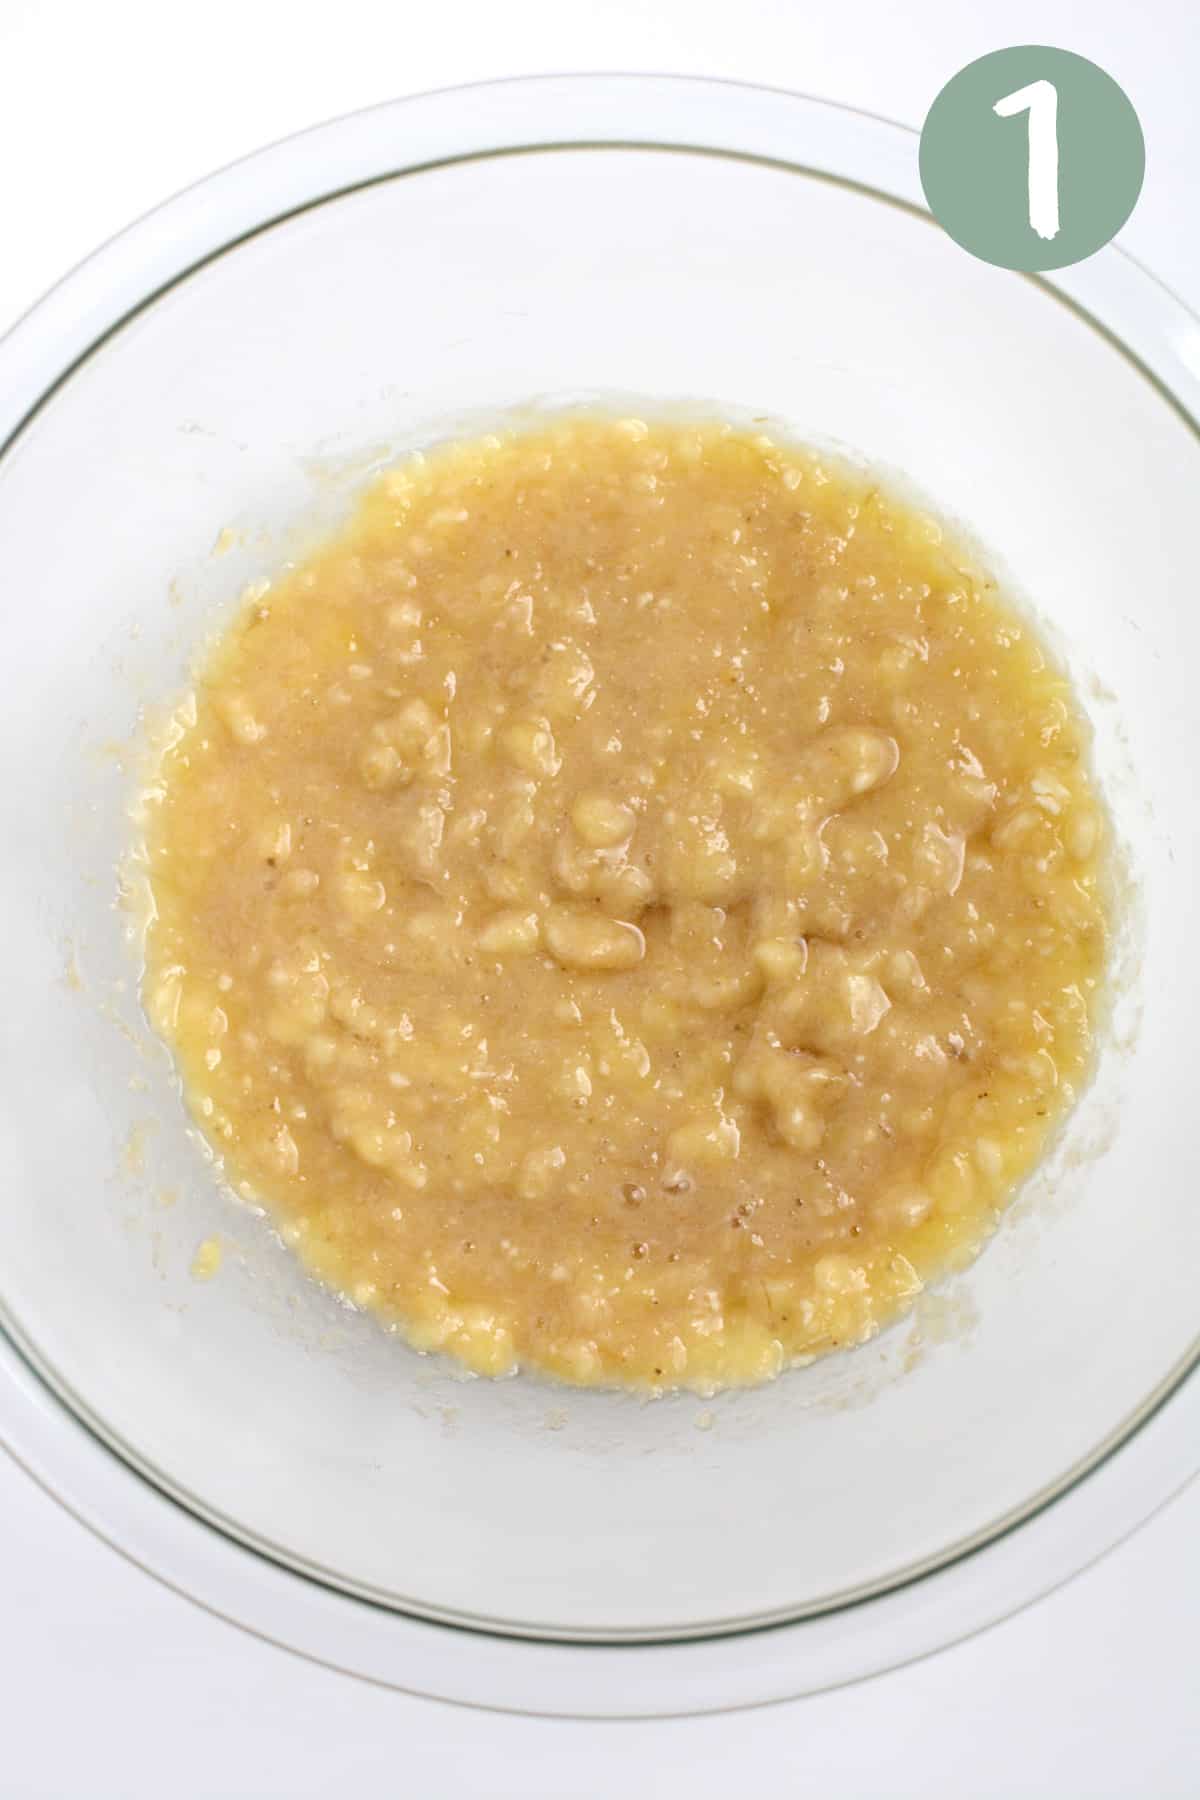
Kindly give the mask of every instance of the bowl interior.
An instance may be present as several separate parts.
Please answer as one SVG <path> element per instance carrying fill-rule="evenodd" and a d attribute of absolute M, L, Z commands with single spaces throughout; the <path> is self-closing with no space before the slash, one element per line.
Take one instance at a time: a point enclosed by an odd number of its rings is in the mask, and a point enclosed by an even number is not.
<path fill-rule="evenodd" d="M 1197 616 L 1186 590 L 1200 445 L 1165 396 L 1083 317 L 1037 283 L 971 261 L 926 220 L 873 194 L 776 164 L 695 152 L 595 147 L 470 158 L 382 181 L 302 211 L 207 262 L 141 308 L 60 384 L 0 460 L 0 519 L 10 675 L 0 722 L 9 876 L 0 897 L 9 986 L 0 1171 L 5 1240 L 0 1317 L 85 1420 L 184 1502 L 283 1561 L 386 1603 L 511 1631 L 585 1637 L 684 1635 L 820 1610 L 906 1578 L 999 1529 L 1067 1481 L 1159 1392 L 1194 1347 L 1197 1145 L 1186 1125 L 1197 966 L 1190 917 Z M 182 688 L 194 648 L 249 580 L 264 578 L 340 516 L 369 472 L 410 447 L 526 408 L 593 397 L 756 417 L 899 474 L 977 539 L 998 571 L 1034 608 L 1075 673 L 1096 727 L 1096 754 L 1130 872 L 1112 1028 L 1099 1072 L 1057 1148 L 979 1262 L 876 1342 L 756 1391 L 652 1403 L 519 1381 L 476 1383 L 409 1351 L 305 1279 L 262 1221 L 225 1194 L 188 1130 L 166 1059 L 141 1021 L 127 918 L 114 903 L 141 712 Z M 212 1281 L 190 1275 L 197 1244 L 216 1234 L 225 1254 Z"/>

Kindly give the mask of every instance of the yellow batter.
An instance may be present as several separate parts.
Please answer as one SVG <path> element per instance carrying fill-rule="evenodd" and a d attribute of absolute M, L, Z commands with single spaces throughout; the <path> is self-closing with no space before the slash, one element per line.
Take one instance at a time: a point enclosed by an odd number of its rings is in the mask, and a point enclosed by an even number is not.
<path fill-rule="evenodd" d="M 1085 1077 L 1105 944 L 1100 813 L 1085 764 L 1087 733 L 1068 686 L 1030 628 L 923 515 L 813 456 L 737 430 L 576 417 L 415 457 L 377 482 L 346 533 L 248 607 L 213 653 L 150 791 L 147 1008 L 181 1064 L 190 1105 L 241 1193 L 265 1205 L 313 1272 L 405 1333 L 491 1375 L 521 1364 L 576 1382 L 659 1388 L 761 1381 L 794 1360 L 863 1339 L 912 1299 L 926 1278 L 975 1252 Z"/>

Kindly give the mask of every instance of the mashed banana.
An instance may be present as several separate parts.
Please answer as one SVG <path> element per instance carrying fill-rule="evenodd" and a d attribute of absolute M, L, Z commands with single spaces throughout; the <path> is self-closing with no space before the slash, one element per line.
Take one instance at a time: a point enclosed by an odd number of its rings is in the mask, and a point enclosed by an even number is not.
<path fill-rule="evenodd" d="M 180 1062 L 190 1106 L 241 1193 L 266 1207 L 313 1272 L 405 1333 L 488 1374 L 524 1365 L 576 1382 L 659 1388 L 761 1381 L 794 1360 L 862 1340 L 913 1298 L 925 1279 L 975 1252 L 1085 1077 L 1105 947 L 1101 812 L 1087 774 L 1085 728 L 1069 687 L 1031 628 L 923 515 L 817 457 L 738 430 L 576 417 L 415 457 L 375 484 L 346 532 L 247 606 L 211 657 L 150 788 L 147 1010 Z"/>

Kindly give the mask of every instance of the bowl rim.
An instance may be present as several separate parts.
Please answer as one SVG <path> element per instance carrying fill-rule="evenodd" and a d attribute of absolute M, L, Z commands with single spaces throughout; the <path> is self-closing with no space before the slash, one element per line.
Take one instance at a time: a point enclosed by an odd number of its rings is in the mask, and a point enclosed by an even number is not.
<path fill-rule="evenodd" d="M 913 1572 L 809 1615 L 732 1622 L 682 1637 L 584 1640 L 375 1603 L 223 1527 L 139 1463 L 66 1389 L 7 1320 L 0 1322 L 0 1441 L 58 1499 L 125 1555 L 203 1604 L 240 1569 L 241 1582 L 217 1611 L 321 1661 L 323 1637 L 294 1622 L 289 1637 L 270 1627 L 270 1617 L 297 1610 L 280 1582 L 341 1608 L 342 1667 L 409 1689 L 514 1710 L 548 1710 L 514 1703 L 534 1682 L 533 1659 L 569 1660 L 578 1672 L 549 1711 L 623 1717 L 657 1658 L 653 1715 L 749 1704 L 856 1679 L 961 1637 L 1055 1586 L 1141 1523 L 1195 1473 L 1197 1435 L 1183 1414 L 1200 1412 L 1195 1349 L 1091 1455 L 1007 1519 Z M 616 74 L 521 77 L 416 95 L 345 116 L 261 150 L 177 195 L 88 257 L 0 339 L 0 461 L 67 378 L 130 319 L 196 270 L 285 219 L 372 184 L 469 160 L 584 147 L 689 151 L 766 163 L 854 188 L 930 221 L 920 194 L 914 131 L 875 115 L 778 89 L 692 77 Z M 1070 308 L 1134 366 L 1200 436 L 1200 319 L 1128 254 L 1112 245 L 1083 265 L 1027 279 Z M 490 1646 L 469 1693 L 424 1684 L 418 1671 L 431 1665 L 429 1632 L 446 1634 L 458 1648 L 446 1667 L 460 1670 L 470 1640 Z M 415 1632 L 403 1680 L 377 1644 L 369 1667 L 351 1641 L 371 1615 Z M 1103 1474 L 1111 1509 L 1083 1530 L 1077 1506 L 1063 1531 L 1061 1501 L 1096 1487 Z M 958 1582 L 958 1623 L 947 1628 L 945 1595 L 968 1563 L 978 1572 L 988 1558 L 1000 1575 L 976 1576 L 971 1604 Z M 827 1629 L 852 1613 L 856 1653 L 838 1655 Z M 729 1700 L 739 1641 L 755 1690 Z M 493 1678 L 484 1668 L 522 1655 L 524 1674 Z M 694 1671 L 673 1701 L 667 1696 L 685 1662 Z M 1029 1554 L 1034 1527 L 1055 1558 Z M 746 1659 L 744 1639 L 775 1647 Z M 132 1474 L 139 1495 L 118 1499 Z M 173 1573 L 181 1552 L 193 1575 Z M 598 1685 L 600 1657 L 610 1671 Z"/>

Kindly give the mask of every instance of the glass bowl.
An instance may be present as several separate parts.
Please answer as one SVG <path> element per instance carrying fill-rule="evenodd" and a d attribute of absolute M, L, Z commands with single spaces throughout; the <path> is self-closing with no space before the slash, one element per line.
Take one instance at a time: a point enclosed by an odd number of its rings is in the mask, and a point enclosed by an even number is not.
<path fill-rule="evenodd" d="M 1198 1149 L 1189 1124 L 1198 978 L 1192 914 L 1199 624 L 1191 593 L 1200 326 L 1116 249 L 1048 283 L 972 261 L 916 205 L 916 138 L 884 122 L 786 94 L 660 77 L 521 81 L 424 97 L 343 120 L 261 154 L 176 199 L 84 264 L 0 348 L 0 520 L 10 673 L 0 725 L 9 874 L 0 897 L 9 986 L 3 1069 L 0 1431 L 45 1483 L 158 1574 L 270 1635 L 381 1679 L 489 1703 L 582 1711 L 650 1711 L 738 1703 L 848 1678 L 962 1634 L 1069 1574 L 1175 1490 L 1194 1470 Z M 1078 679 L 1121 849 L 1123 890 L 1112 1016 L 1095 1081 L 983 1257 L 874 1342 L 753 1391 L 645 1402 L 536 1381 L 478 1382 L 410 1351 L 307 1279 L 264 1222 L 222 1190 L 187 1127 L 168 1061 L 141 1019 L 129 920 L 115 901 L 142 714 L 185 684 L 191 654 L 236 599 L 343 515 L 364 479 L 406 449 L 512 412 L 595 398 L 757 417 L 899 476 L 967 531 L 1038 615 Z M 216 1235 L 224 1249 L 216 1279 L 192 1277 L 197 1245 Z"/>

